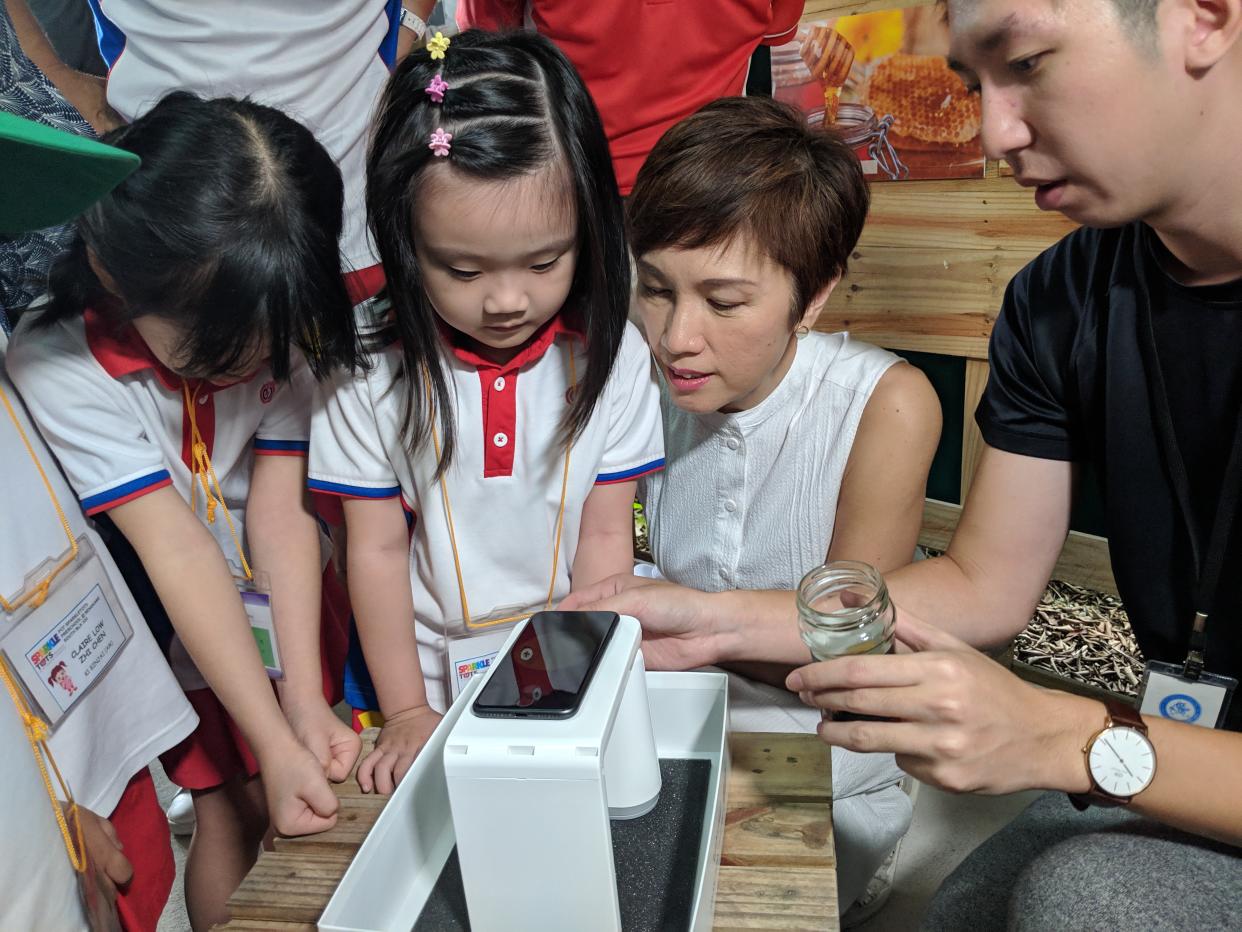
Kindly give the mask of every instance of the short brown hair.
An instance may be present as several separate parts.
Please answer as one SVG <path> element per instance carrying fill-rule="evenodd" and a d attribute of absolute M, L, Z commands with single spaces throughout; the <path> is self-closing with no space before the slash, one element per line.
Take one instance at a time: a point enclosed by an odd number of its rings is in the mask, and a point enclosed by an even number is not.
<path fill-rule="evenodd" d="M 801 316 L 812 297 L 846 269 L 848 258 L 860 236 L 869 206 L 869 192 L 856 154 L 832 131 L 808 126 L 805 116 L 791 106 L 763 97 L 735 97 L 716 100 L 670 128 L 655 146 L 640 171 L 627 206 L 631 246 L 636 257 L 660 248 L 693 249 L 726 244 L 739 233 L 748 234 L 759 248 L 791 274 L 794 288 L 793 322 Z"/>

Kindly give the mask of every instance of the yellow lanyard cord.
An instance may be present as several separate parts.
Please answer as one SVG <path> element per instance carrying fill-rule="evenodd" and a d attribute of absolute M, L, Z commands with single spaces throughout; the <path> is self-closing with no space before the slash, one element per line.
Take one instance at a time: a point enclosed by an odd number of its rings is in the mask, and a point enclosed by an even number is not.
<path fill-rule="evenodd" d="M 241 567 L 247 580 L 253 580 L 253 575 L 238 536 L 217 477 L 214 471 L 206 446 L 196 422 L 195 405 L 197 398 L 197 388 L 193 395 L 184 379 L 182 385 L 187 418 L 191 429 L 192 459 L 191 495 L 190 508 L 196 511 L 196 480 L 201 484 L 206 500 L 206 516 L 209 524 L 214 524 L 217 506 L 222 510 L 241 563 Z"/>
<path fill-rule="evenodd" d="M 48 732 L 46 724 L 32 712 L 23 695 L 14 682 L 6 658 L 0 655 L 0 675 L 23 723 L 25 733 L 41 775 L 73 869 L 79 873 L 84 873 L 87 867 L 82 825 L 77 806 L 47 744 Z M 47 766 L 48 762 L 65 797 L 69 812 L 67 816 L 58 799 Z M 68 824 L 71 819 L 73 823 L 72 835 Z"/>
<path fill-rule="evenodd" d="M 441 476 L 439 483 L 456 573 L 463 621 L 467 629 L 482 629 L 515 622 L 528 618 L 532 613 L 520 614 L 473 624 L 470 617 L 463 571 L 456 542 L 454 525 L 445 478 Z M 572 443 L 567 443 L 564 458 L 562 484 L 552 555 L 551 575 L 545 607 L 551 609 L 554 594 L 567 493 Z M 434 414 L 430 377 L 425 368 L 423 373 L 426 390 L 433 445 L 437 463 L 441 460 L 441 449 Z M 571 390 L 576 386 L 576 365 L 574 359 L 572 341 L 568 341 L 567 348 Z"/>
<path fill-rule="evenodd" d="M 2 402 L 43 482 L 70 545 L 69 553 L 39 582 L 20 595 L 15 602 L 9 602 L 0 594 L 0 605 L 6 613 L 13 613 L 29 601 L 37 609 L 46 600 L 50 587 L 56 576 L 75 561 L 79 552 L 77 541 L 73 534 L 67 517 L 55 494 L 49 479 L 38 457 L 30 440 L 22 426 L 7 394 L 0 387 L 0 402 Z"/>

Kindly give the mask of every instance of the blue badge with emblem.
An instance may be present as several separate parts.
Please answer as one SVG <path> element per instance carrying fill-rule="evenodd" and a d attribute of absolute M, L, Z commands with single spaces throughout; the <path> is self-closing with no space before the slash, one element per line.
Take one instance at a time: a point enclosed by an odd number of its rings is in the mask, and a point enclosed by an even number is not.
<path fill-rule="evenodd" d="M 1146 667 L 1140 695 L 1140 713 L 1149 716 L 1159 716 L 1171 721 L 1211 728 L 1218 727 L 1222 724 L 1237 682 L 1234 678 L 1205 672 L 1194 678 L 1185 676 L 1183 665 L 1150 660 Z"/>

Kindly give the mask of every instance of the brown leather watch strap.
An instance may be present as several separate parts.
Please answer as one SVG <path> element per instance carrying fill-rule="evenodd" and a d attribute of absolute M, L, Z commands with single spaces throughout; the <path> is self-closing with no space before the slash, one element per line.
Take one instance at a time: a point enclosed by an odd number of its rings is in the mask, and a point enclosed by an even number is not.
<path fill-rule="evenodd" d="M 1111 726 L 1130 727 L 1146 735 L 1148 730 L 1147 726 L 1143 720 L 1139 711 L 1132 705 L 1113 698 L 1103 700 L 1111 722 Z"/>

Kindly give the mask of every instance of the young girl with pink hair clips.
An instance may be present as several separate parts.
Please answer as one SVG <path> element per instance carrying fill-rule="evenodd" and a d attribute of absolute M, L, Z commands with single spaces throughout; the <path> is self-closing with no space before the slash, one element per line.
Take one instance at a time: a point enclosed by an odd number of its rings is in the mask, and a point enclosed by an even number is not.
<path fill-rule="evenodd" d="M 388 282 L 386 291 L 359 313 L 370 369 L 327 386 L 311 427 L 310 488 L 342 496 L 349 540 L 347 567 L 361 650 L 347 676 L 347 696 L 357 707 L 380 710 L 384 723 L 376 748 L 358 770 L 363 789 L 391 793 L 460 687 L 487 664 L 516 620 L 560 601 L 571 591 L 632 567 L 632 507 L 636 480 L 664 465 L 658 396 L 646 345 L 627 319 L 630 279 L 621 206 L 603 127 L 587 90 L 563 54 L 539 35 L 468 32 L 449 40 L 438 35 L 398 66 L 381 101 L 368 163 L 368 211 Z"/>

